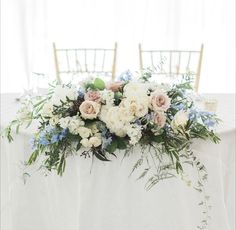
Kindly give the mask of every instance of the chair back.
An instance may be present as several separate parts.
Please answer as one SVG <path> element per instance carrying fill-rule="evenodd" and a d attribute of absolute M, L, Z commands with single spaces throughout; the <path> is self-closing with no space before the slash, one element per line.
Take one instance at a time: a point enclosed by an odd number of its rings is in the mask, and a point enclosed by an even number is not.
<path fill-rule="evenodd" d="M 69 75 L 73 77 L 76 76 L 82 75 L 86 73 L 91 74 L 99 74 L 100 76 L 111 77 L 113 80 L 115 77 L 116 68 L 117 48 L 117 43 L 115 43 L 114 48 L 109 49 L 105 48 L 58 48 L 54 42 L 53 44 L 54 57 L 56 76 L 58 81 L 60 82 L 64 79 Z"/>
<path fill-rule="evenodd" d="M 191 74 L 191 76 L 194 76 L 194 89 L 197 93 L 199 86 L 203 53 L 204 47 L 202 43 L 200 50 L 143 50 L 141 44 L 139 44 L 139 52 L 140 70 L 142 71 L 148 68 L 152 71 L 154 75 L 159 75 L 173 77 L 177 77 L 182 75 Z"/>

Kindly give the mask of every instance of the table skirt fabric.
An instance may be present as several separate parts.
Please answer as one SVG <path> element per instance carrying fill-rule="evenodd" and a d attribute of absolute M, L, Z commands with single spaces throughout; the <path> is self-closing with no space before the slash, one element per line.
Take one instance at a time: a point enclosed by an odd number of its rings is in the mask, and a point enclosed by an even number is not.
<path fill-rule="evenodd" d="M 1 177 L 2 189 L 1 198 L 2 202 L 1 207 L 2 221 L 1 229 L 6 230 L 89 230 L 154 230 L 158 229 L 171 230 L 189 230 L 195 229 L 201 219 L 201 209 L 198 205 L 201 198 L 199 193 L 179 179 L 172 179 L 161 182 L 149 191 L 144 190 L 144 180 L 136 181 L 136 176 L 127 177 L 136 158 L 135 153 L 121 163 L 122 153 L 112 162 L 106 163 L 95 161 L 91 169 L 91 159 L 84 159 L 79 156 L 73 156 L 68 159 L 66 171 L 62 178 L 52 173 L 45 177 L 43 171 L 36 171 L 38 168 L 31 169 L 31 174 L 25 185 L 23 178 L 24 166 L 23 162 L 29 155 L 28 135 L 18 135 L 13 144 L 8 144 L 6 140 L 2 140 L 1 147 L 2 154 L 1 161 Z M 212 207 L 210 212 L 211 218 L 208 228 L 210 230 L 234 230 L 234 224 L 234 153 L 235 141 L 233 131 L 221 135 L 222 142 L 217 145 L 207 142 L 196 142 L 193 146 L 197 155 L 206 166 L 209 177 L 207 187 L 207 191 L 210 196 L 210 203 Z"/>
<path fill-rule="evenodd" d="M 28 169 L 31 176 L 23 175 L 25 169 L 24 162 L 29 156 L 30 152 L 29 141 L 32 131 L 22 130 L 13 143 L 9 144 L 6 139 L 1 139 L 1 230 L 8 230 L 142 230 L 194 230 L 201 220 L 202 208 L 197 204 L 202 200 L 199 192 L 188 186 L 181 180 L 176 178 L 163 181 L 158 184 L 149 191 L 144 190 L 145 180 L 136 181 L 137 175 L 129 176 L 132 167 L 139 153 L 139 148 L 133 154 L 122 162 L 122 153 L 117 153 L 117 158 L 112 162 L 101 162 L 96 160 L 91 168 L 91 159 L 83 159 L 79 155 L 68 158 L 65 172 L 62 178 L 53 173 L 49 174 L 45 177 L 45 171 L 37 170 L 37 165 Z M 223 121 L 219 129 L 221 140 L 220 144 L 216 145 L 210 142 L 195 141 L 193 147 L 195 153 L 206 166 L 208 173 L 207 193 L 210 197 L 210 204 L 212 208 L 210 212 L 211 219 L 207 230 L 234 230 L 235 200 L 235 126 L 234 95 L 218 95 L 219 101 L 219 115 Z M 6 95 L 1 98 L 1 127 L 5 127 L 8 121 L 14 117 L 18 105 L 15 100 L 16 95 Z M 27 179 L 26 185 L 23 179 Z"/>

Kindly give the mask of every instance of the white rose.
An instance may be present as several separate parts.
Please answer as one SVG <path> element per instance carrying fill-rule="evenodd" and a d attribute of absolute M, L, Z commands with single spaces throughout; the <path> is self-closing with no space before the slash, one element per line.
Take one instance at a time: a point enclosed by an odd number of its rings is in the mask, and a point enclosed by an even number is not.
<path fill-rule="evenodd" d="M 52 117 L 53 115 L 53 110 L 54 108 L 52 103 L 51 102 L 50 100 L 49 102 L 45 103 L 42 109 L 41 115 L 44 117 Z"/>
<path fill-rule="evenodd" d="M 92 146 L 97 147 L 101 145 L 102 143 L 101 138 L 98 137 L 98 136 L 94 136 L 90 138 L 89 141 L 89 142 Z"/>
<path fill-rule="evenodd" d="M 181 110 L 177 112 L 174 117 L 172 121 L 171 122 L 171 126 L 173 130 L 175 130 L 179 128 L 180 127 L 184 127 L 187 123 L 189 119 L 188 120 L 189 113 L 187 111 Z"/>
<path fill-rule="evenodd" d="M 79 142 L 81 143 L 83 147 L 87 148 L 91 148 L 92 146 L 92 144 L 90 143 L 88 138 L 84 138 Z"/>
<path fill-rule="evenodd" d="M 87 138 L 92 134 L 91 129 L 84 127 L 79 127 L 78 130 L 78 134 L 83 138 Z"/>

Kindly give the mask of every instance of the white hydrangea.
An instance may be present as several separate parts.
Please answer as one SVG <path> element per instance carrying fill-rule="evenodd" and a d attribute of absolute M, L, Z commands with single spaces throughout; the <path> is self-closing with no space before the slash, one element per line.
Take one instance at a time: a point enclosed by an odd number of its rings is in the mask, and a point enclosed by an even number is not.
<path fill-rule="evenodd" d="M 127 131 L 127 135 L 128 135 L 130 139 L 129 143 L 132 145 L 134 145 L 138 143 L 142 136 L 142 131 L 141 126 L 139 126 L 135 124 L 132 124 L 126 127 Z"/>
<path fill-rule="evenodd" d="M 84 121 L 82 121 L 82 119 L 78 116 L 74 116 L 72 117 L 71 117 L 68 127 L 69 131 L 73 134 L 78 134 L 81 127 L 82 126 L 84 126 Z"/>
<path fill-rule="evenodd" d="M 115 106 L 111 107 L 105 106 L 103 106 L 101 110 L 100 117 L 101 120 L 105 123 L 106 123 L 107 128 L 113 133 L 114 133 L 118 136 L 123 137 L 126 135 L 126 128 L 125 128 L 127 124 L 128 123 L 121 119 L 119 108 L 120 107 Z"/>
<path fill-rule="evenodd" d="M 61 101 L 66 102 L 68 97 L 71 100 L 75 100 L 77 96 L 77 92 L 76 87 L 70 87 L 61 85 L 57 85 L 54 90 L 54 92 L 51 99 L 51 103 L 54 105 L 60 105 L 61 103 Z"/>
<path fill-rule="evenodd" d="M 59 123 L 60 127 L 64 129 L 68 128 L 71 118 L 72 117 L 67 117 L 63 118 L 60 118 Z"/>
<path fill-rule="evenodd" d="M 71 133 L 74 134 L 78 134 L 80 129 L 80 128 L 84 126 L 84 121 L 82 121 L 82 119 L 78 116 L 72 116 L 74 117 L 69 117 L 61 118 L 59 121 L 60 126 L 64 129 L 68 128 Z"/>
<path fill-rule="evenodd" d="M 102 101 L 106 103 L 107 106 L 112 106 L 114 103 L 114 92 L 110 90 L 105 89 L 99 93 L 101 93 L 101 95 Z"/>
<path fill-rule="evenodd" d="M 122 100 L 121 104 L 121 108 L 123 107 L 124 109 L 129 111 L 130 115 L 135 116 L 133 117 L 139 118 L 145 116 L 148 112 L 149 103 L 149 99 L 147 95 L 142 96 L 144 97 L 137 99 L 139 98 L 126 98 Z"/>
<path fill-rule="evenodd" d="M 129 82 L 126 86 L 125 84 L 124 91 L 124 96 L 128 98 L 136 98 L 141 99 L 146 97 L 147 96 L 148 86 L 149 85 L 138 82 Z"/>

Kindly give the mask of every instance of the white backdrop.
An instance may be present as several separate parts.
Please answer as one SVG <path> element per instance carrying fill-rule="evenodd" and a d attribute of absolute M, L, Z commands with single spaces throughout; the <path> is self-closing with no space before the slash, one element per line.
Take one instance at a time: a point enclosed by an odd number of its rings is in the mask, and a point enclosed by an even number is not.
<path fill-rule="evenodd" d="M 3 92 L 20 91 L 24 88 L 32 86 L 32 72 L 48 73 L 52 78 L 55 76 L 52 53 L 52 42 L 54 41 L 60 46 L 93 47 L 113 46 L 114 42 L 118 41 L 118 73 L 128 68 L 132 70 L 138 69 L 138 42 L 142 43 L 144 48 L 157 49 L 199 49 L 201 42 L 205 44 L 204 56 L 200 86 L 200 92 L 207 92 L 230 93 L 235 92 L 235 70 L 234 66 L 235 58 L 235 23 L 234 19 L 235 11 L 235 0 L 229 0 L 131 0 L 33 0 L 2 0 L 2 82 L 1 87 Z"/>

